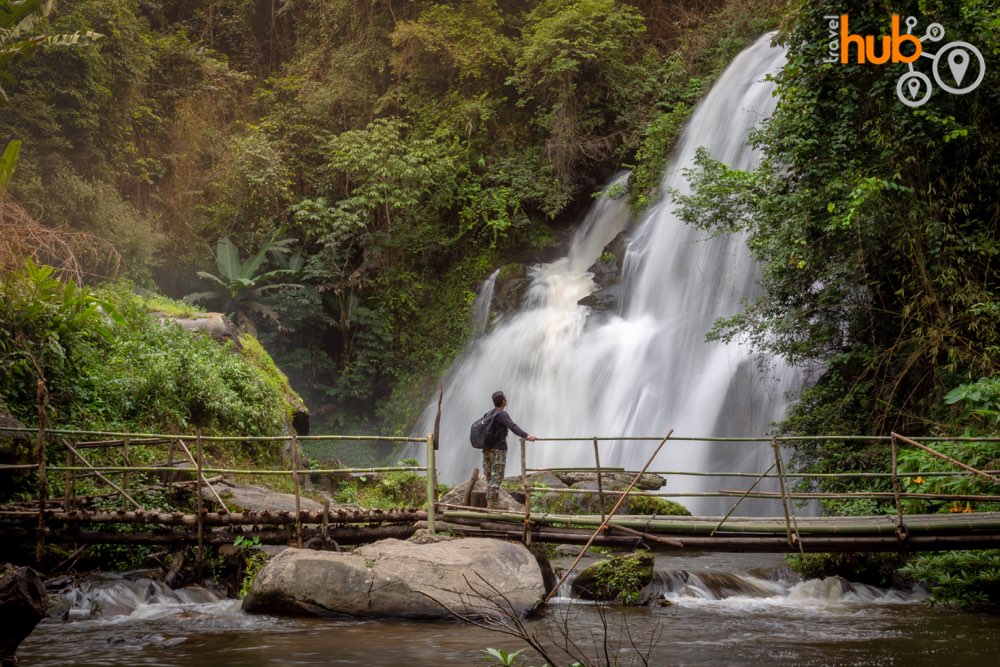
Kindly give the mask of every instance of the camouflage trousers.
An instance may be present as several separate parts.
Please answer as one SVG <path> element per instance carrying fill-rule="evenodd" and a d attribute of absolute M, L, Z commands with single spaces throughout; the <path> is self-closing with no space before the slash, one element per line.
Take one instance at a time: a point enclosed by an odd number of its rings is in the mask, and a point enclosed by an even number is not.
<path fill-rule="evenodd" d="M 487 507 L 492 508 L 498 507 L 500 486 L 504 478 L 507 454 L 507 450 L 491 449 L 483 449 L 483 467 L 487 488 L 486 495 L 487 503 Z"/>

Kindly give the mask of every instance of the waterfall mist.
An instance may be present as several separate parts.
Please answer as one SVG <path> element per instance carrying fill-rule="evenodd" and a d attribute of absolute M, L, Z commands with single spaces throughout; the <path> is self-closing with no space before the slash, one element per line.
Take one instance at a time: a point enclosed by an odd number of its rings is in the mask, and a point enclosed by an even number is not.
<path fill-rule="evenodd" d="M 754 294 L 757 269 L 741 236 L 709 237 L 677 220 L 668 194 L 631 230 L 624 266 L 624 299 L 618 314 L 598 313 L 577 303 L 597 288 L 588 271 L 607 244 L 628 225 L 630 213 L 625 199 L 599 198 L 581 223 L 566 257 L 531 269 L 531 285 L 520 310 L 497 323 L 493 330 L 475 339 L 446 377 L 438 460 L 441 480 L 454 484 L 467 478 L 472 468 L 481 466 L 481 456 L 468 443 L 469 424 L 491 407 L 490 394 L 499 388 L 507 393 L 510 415 L 522 428 L 539 437 L 585 437 L 662 436 L 671 428 L 676 436 L 761 436 L 784 413 L 786 391 L 798 389 L 798 374 L 777 360 L 754 358 L 745 345 L 704 341 L 715 319 L 739 312 L 742 300 Z M 739 169 L 752 167 L 757 157 L 747 143 L 747 134 L 773 111 L 776 101 L 766 75 L 777 72 L 785 62 L 784 51 L 770 46 L 771 35 L 766 35 L 737 56 L 694 111 L 666 169 L 660 188 L 665 193 L 690 190 L 681 171 L 692 166 L 697 147 L 705 146 L 713 157 Z M 774 461 L 769 443 L 668 442 L 652 465 L 650 471 L 727 471 L 762 472 Z M 592 442 L 530 444 L 527 459 L 530 468 L 594 466 Z M 656 442 L 620 441 L 601 445 L 601 465 L 638 470 L 653 452 Z M 717 488 L 746 489 L 752 480 L 745 478 L 688 477 L 668 474 L 665 492 L 698 492 Z M 733 499 L 676 498 L 696 514 L 722 514 L 734 503 Z M 781 513 L 777 502 L 747 500 L 739 513 Z M 432 431 L 437 402 L 425 409 L 417 433 Z M 509 475 L 520 470 L 517 448 L 512 445 L 508 461 Z"/>

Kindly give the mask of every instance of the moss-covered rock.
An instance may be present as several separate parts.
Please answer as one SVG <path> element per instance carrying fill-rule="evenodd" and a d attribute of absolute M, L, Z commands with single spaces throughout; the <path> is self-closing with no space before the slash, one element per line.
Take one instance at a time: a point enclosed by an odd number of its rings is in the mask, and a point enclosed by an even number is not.
<path fill-rule="evenodd" d="M 609 558 L 589 566 L 580 573 L 573 582 L 571 588 L 573 596 L 581 599 L 614 602 L 629 605 L 644 604 L 649 601 L 644 589 L 653 581 L 655 558 L 649 551 L 636 551 L 631 554 Z"/>
<path fill-rule="evenodd" d="M 599 493 L 563 493 L 554 491 L 533 496 L 533 505 L 537 511 L 573 515 L 602 513 Z M 691 515 L 688 509 L 678 503 L 633 489 L 616 514 L 657 515 Z M 615 480 L 602 480 L 604 492 L 624 491 L 629 485 Z M 604 513 L 610 512 L 619 499 L 619 493 L 606 493 L 604 499 Z M 576 482 L 569 488 L 574 489 L 593 491 L 597 489 L 597 481 Z"/>

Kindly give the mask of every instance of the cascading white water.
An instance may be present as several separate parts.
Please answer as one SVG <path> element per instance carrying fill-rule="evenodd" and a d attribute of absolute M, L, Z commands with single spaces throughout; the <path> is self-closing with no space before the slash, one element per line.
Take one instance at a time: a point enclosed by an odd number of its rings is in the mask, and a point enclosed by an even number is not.
<path fill-rule="evenodd" d="M 655 436 L 674 428 L 675 436 L 762 435 L 785 408 L 784 392 L 797 388 L 797 375 L 773 359 L 764 373 L 744 345 L 705 342 L 705 335 L 717 317 L 733 315 L 754 289 L 756 268 L 741 236 L 711 238 L 676 219 L 671 201 L 661 201 L 638 226 L 629 241 L 625 265 L 625 301 L 620 315 L 597 314 L 577 303 L 596 289 L 589 269 L 607 245 L 629 222 L 626 202 L 602 197 L 593 207 L 577 232 L 567 257 L 535 267 L 523 308 L 472 344 L 445 381 L 439 460 L 440 477 L 451 484 L 462 480 L 482 461 L 468 443 L 469 424 L 491 407 L 490 394 L 500 388 L 507 393 L 511 417 L 525 430 L 540 437 Z M 691 167 L 698 146 L 734 167 L 749 168 L 757 157 L 747 143 L 748 133 L 774 110 L 773 84 L 764 79 L 784 65 L 784 51 L 771 47 L 769 34 L 738 55 L 695 110 L 660 184 L 663 192 L 688 192 L 682 170 Z M 700 442 L 670 442 L 649 468 L 654 471 L 763 471 L 771 448 L 758 444 L 719 445 Z M 593 466 L 591 442 L 531 445 L 528 467 Z M 601 465 L 638 470 L 650 456 L 656 442 L 623 441 L 601 445 Z M 713 488 L 746 489 L 749 480 L 670 476 L 666 492 L 696 492 Z M 680 498 L 694 514 L 723 513 L 733 502 L 726 499 Z M 418 433 L 427 433 L 433 426 L 436 404 L 425 410 Z M 745 502 L 740 513 L 774 513 L 774 506 Z M 509 470 L 519 470 L 515 447 L 510 447 Z"/>
<path fill-rule="evenodd" d="M 473 329 L 476 336 L 480 336 L 484 334 L 488 325 L 495 285 L 500 270 L 496 269 L 483 283 L 480 288 L 473 305 Z"/>

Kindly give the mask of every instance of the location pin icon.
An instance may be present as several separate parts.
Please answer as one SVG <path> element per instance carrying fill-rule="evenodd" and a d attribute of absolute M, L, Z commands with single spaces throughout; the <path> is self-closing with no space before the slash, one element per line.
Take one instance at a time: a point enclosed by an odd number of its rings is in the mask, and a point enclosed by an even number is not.
<path fill-rule="evenodd" d="M 912 78 L 907 82 L 907 86 L 909 90 L 910 96 L 913 99 L 917 99 L 920 87 L 920 81 L 916 78 Z"/>
<path fill-rule="evenodd" d="M 949 54 L 948 61 L 949 67 L 952 74 L 957 85 L 960 86 L 968 68 L 970 58 L 968 53 L 964 50 L 960 49 L 955 49 Z"/>

